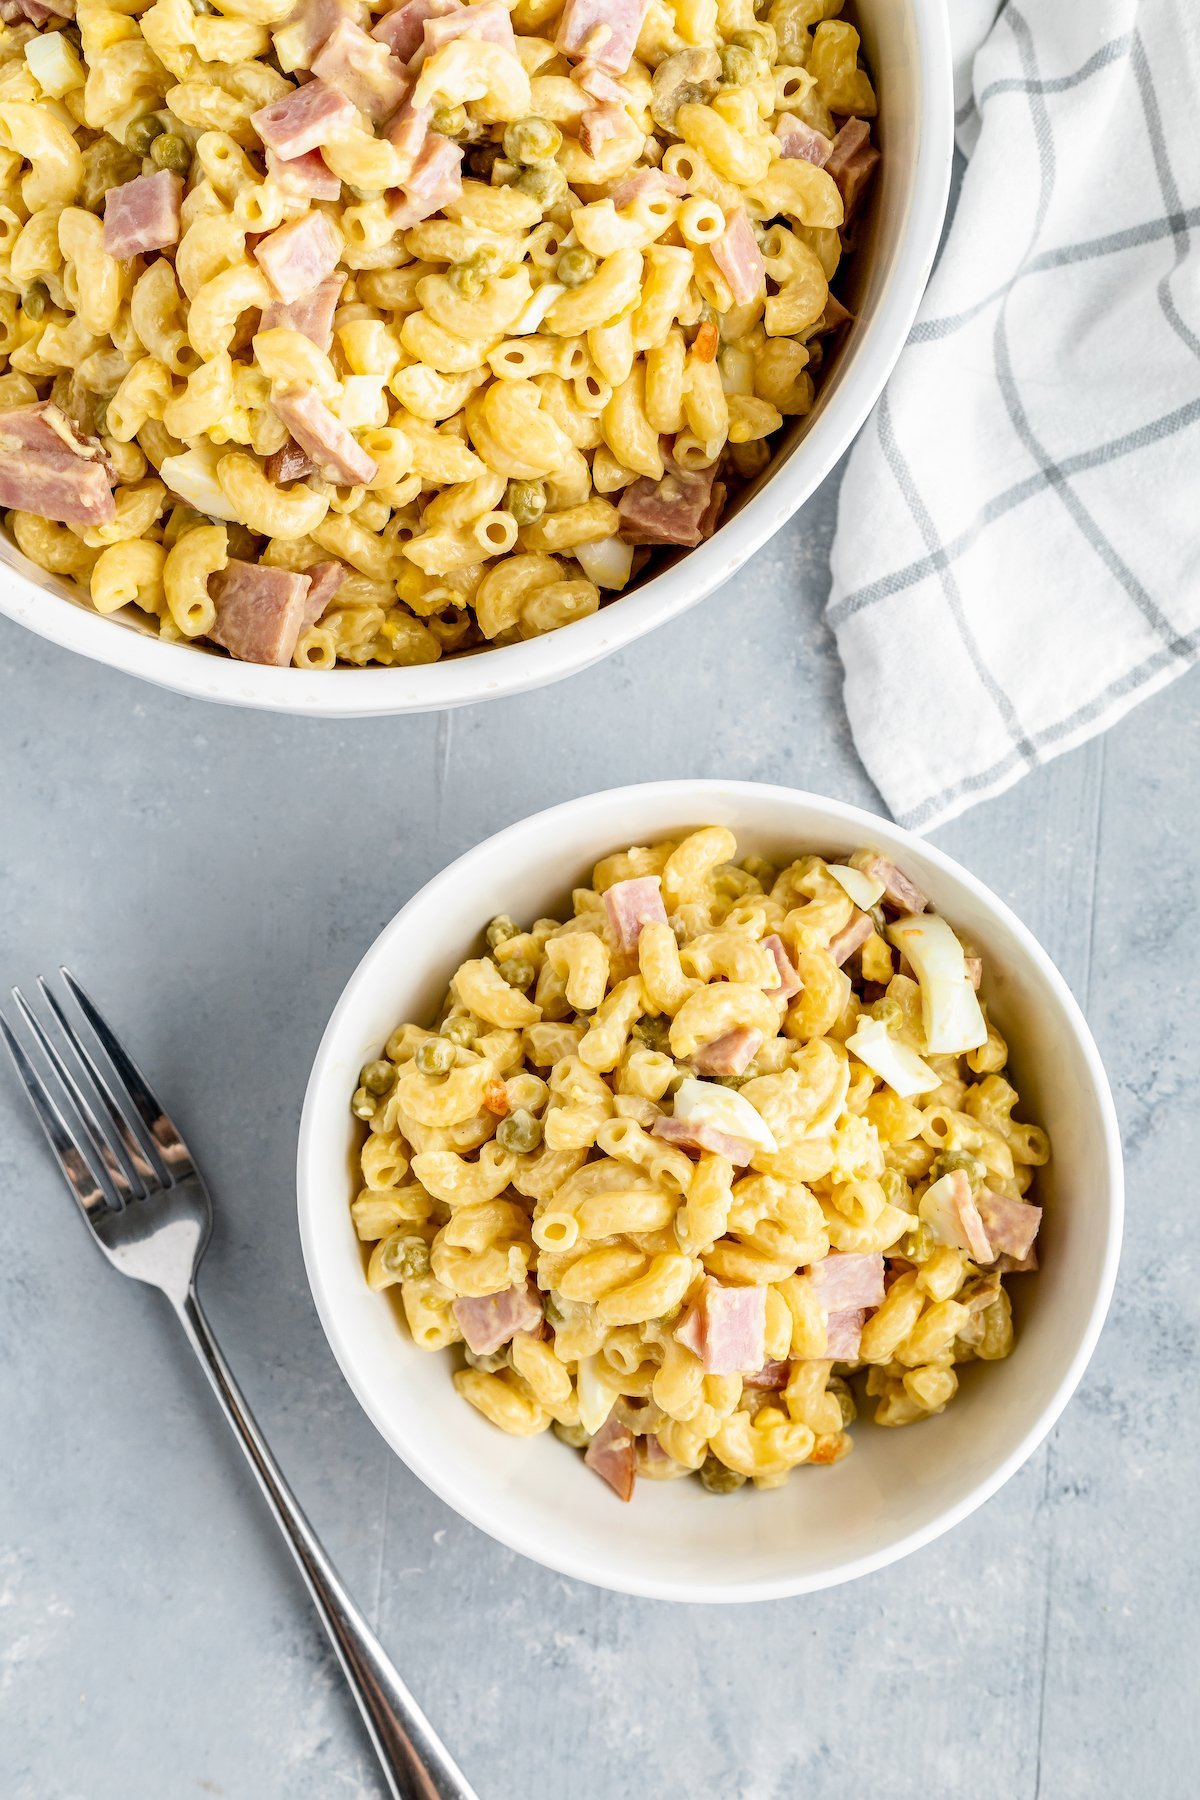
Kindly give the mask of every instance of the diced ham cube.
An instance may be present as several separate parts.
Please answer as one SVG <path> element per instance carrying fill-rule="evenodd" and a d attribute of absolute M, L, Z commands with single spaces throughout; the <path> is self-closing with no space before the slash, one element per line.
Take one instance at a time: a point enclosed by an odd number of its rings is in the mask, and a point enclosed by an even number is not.
<path fill-rule="evenodd" d="M 711 537 L 716 529 L 727 498 L 727 486 L 719 481 L 714 481 L 708 502 L 698 524 L 701 540 L 706 541 Z"/>
<path fill-rule="evenodd" d="M 81 435 L 66 414 L 50 401 L 45 401 L 0 411 L 0 507 L 16 509 L 62 523 L 83 526 L 110 524 L 115 517 L 111 469 L 99 440 Z"/>
<path fill-rule="evenodd" d="M 239 660 L 278 666 L 290 665 L 305 618 L 309 584 L 307 575 L 230 558 L 225 568 L 210 577 L 210 593 L 218 609 L 210 636 Z"/>
<path fill-rule="evenodd" d="M 705 1122 L 694 1120 L 687 1121 L 664 1115 L 655 1119 L 651 1128 L 651 1134 L 686 1150 L 704 1151 L 724 1157 L 738 1167 L 748 1166 L 754 1156 L 754 1146 Z"/>
<path fill-rule="evenodd" d="M 401 61 L 389 51 L 387 45 L 370 36 L 351 20 L 342 18 L 312 61 L 312 71 L 315 76 L 343 93 L 357 109 L 377 123 L 392 116 L 410 88 L 411 78 Z"/>
<path fill-rule="evenodd" d="M 585 1464 L 612 1488 L 622 1501 L 630 1501 L 634 1489 L 636 1474 L 636 1454 L 634 1437 L 631 1430 L 611 1416 L 590 1441 L 584 1456 Z"/>
<path fill-rule="evenodd" d="M 879 881 L 884 889 L 883 898 L 901 913 L 918 913 L 928 908 L 928 898 L 891 860 L 880 853 L 873 852 L 856 859 L 855 865 L 865 874 Z"/>
<path fill-rule="evenodd" d="M 403 186 L 403 199 L 394 203 L 389 210 L 389 217 L 396 230 L 406 229 L 442 209 L 456 199 L 462 192 L 462 145 L 431 130 L 426 135 L 412 171 Z"/>
<path fill-rule="evenodd" d="M 939 1242 L 964 1250 L 977 1261 L 985 1264 L 993 1261 L 993 1250 L 967 1176 L 963 1170 L 955 1170 L 943 1176 L 927 1189 L 918 1206 L 919 1215 Z"/>
<path fill-rule="evenodd" d="M 810 1279 L 820 1304 L 830 1314 L 880 1305 L 885 1297 L 883 1256 L 879 1253 L 845 1253 L 833 1252 L 810 1267 Z"/>
<path fill-rule="evenodd" d="M 39 0 L 0 0 L 0 17 L 6 24 L 14 24 L 24 20 L 40 27 L 56 11 L 59 16 L 74 16 L 65 13 L 62 7 L 54 8 L 41 4 Z"/>
<path fill-rule="evenodd" d="M 284 160 L 291 160 L 320 147 L 336 134 L 353 128 L 357 119 L 356 109 L 346 95 L 337 88 L 319 80 L 312 80 L 256 111 L 250 120 L 264 145 Z"/>
<path fill-rule="evenodd" d="M 622 133 L 628 116 L 623 105 L 608 102 L 589 109 L 580 116 L 579 127 L 580 143 L 586 155 L 593 158 L 599 155 L 604 146 Z"/>
<path fill-rule="evenodd" d="M 862 1309 L 852 1309 L 830 1314 L 827 1323 L 826 1357 L 832 1360 L 843 1362 L 855 1362 L 859 1359 L 862 1332 L 866 1319 L 866 1311 Z"/>
<path fill-rule="evenodd" d="M 416 107 L 410 98 L 405 100 L 393 118 L 384 129 L 384 135 L 410 169 L 414 169 L 429 133 L 432 108 L 426 106 Z"/>
<path fill-rule="evenodd" d="M 669 460 L 664 475 L 658 482 L 651 477 L 642 477 L 625 489 L 618 504 L 620 519 L 619 535 L 627 544 L 680 545 L 693 548 L 702 541 L 701 524 L 710 500 L 714 477 L 714 466 L 688 472 Z"/>
<path fill-rule="evenodd" d="M 613 182 L 608 189 L 608 197 L 612 199 L 614 207 L 618 211 L 638 199 L 649 198 L 657 199 L 663 196 L 682 197 L 687 191 L 682 181 L 658 168 L 639 168 Z"/>
<path fill-rule="evenodd" d="M 341 180 L 328 167 L 320 150 L 311 150 L 296 158 L 283 159 L 269 149 L 266 153 L 267 172 L 288 197 L 300 199 L 338 200 L 341 193 Z"/>
<path fill-rule="evenodd" d="M 586 60 L 613 74 L 621 74 L 628 68 L 646 13 L 649 0 L 568 0 L 561 16 L 555 41 L 555 48 L 574 59 Z"/>
<path fill-rule="evenodd" d="M 775 137 L 779 140 L 781 157 L 789 159 L 803 159 L 819 167 L 825 166 L 833 149 L 833 140 L 790 113 L 785 112 L 779 116 L 773 128 Z"/>
<path fill-rule="evenodd" d="M 312 565 L 304 571 L 309 580 L 309 591 L 306 599 L 302 630 L 316 624 L 336 596 L 347 575 L 347 570 L 344 564 L 334 559 L 328 559 Z"/>
<path fill-rule="evenodd" d="M 824 167 L 841 191 L 846 219 L 847 224 L 864 195 L 880 159 L 880 151 L 870 143 L 870 126 L 861 118 L 849 118 L 836 135 Z"/>
<path fill-rule="evenodd" d="M 320 282 L 309 292 L 292 302 L 273 301 L 262 310 L 261 329 L 284 328 L 297 331 L 327 353 L 333 342 L 333 317 L 345 284 L 342 276 L 334 275 Z"/>
<path fill-rule="evenodd" d="M 726 227 L 723 235 L 709 246 L 713 258 L 727 282 L 737 304 L 745 304 L 755 299 L 764 290 L 766 278 L 765 265 L 744 207 L 739 207 L 726 213 Z"/>
<path fill-rule="evenodd" d="M 310 70 L 314 57 L 342 19 L 348 17 L 355 9 L 351 0 L 300 0 L 300 4 L 273 32 L 273 44 L 280 68 L 287 74 L 299 69 Z"/>
<path fill-rule="evenodd" d="M 978 1196 L 977 1207 L 990 1247 L 995 1255 L 1004 1254 L 1019 1262 L 1028 1256 L 1038 1232 L 1042 1217 L 1042 1209 L 1030 1203 L 984 1189 Z"/>
<path fill-rule="evenodd" d="M 965 971 L 974 990 L 978 992 L 981 986 L 983 970 L 983 959 L 975 956 L 965 956 L 964 961 Z"/>
<path fill-rule="evenodd" d="M 743 1287 L 726 1286 L 709 1277 L 705 1281 L 698 1297 L 675 1334 L 678 1340 L 699 1355 L 707 1374 L 721 1375 L 756 1373 L 765 1364 L 766 1290 L 763 1286 Z"/>
<path fill-rule="evenodd" d="M 598 65 L 584 61 L 576 66 L 573 77 L 576 84 L 591 97 L 602 103 L 608 102 L 624 108 L 629 104 L 631 97 L 628 91 L 611 75 Z"/>
<path fill-rule="evenodd" d="M 790 1377 L 792 1365 L 789 1361 L 767 1361 L 758 1371 L 748 1372 L 744 1376 L 744 1387 L 772 1391 L 779 1391 L 786 1387 Z"/>
<path fill-rule="evenodd" d="M 284 446 L 267 458 L 265 465 L 266 478 L 274 485 L 286 485 L 306 478 L 315 472 L 315 464 L 290 436 Z"/>
<path fill-rule="evenodd" d="M 542 1306 L 533 1283 L 527 1282 L 484 1297 L 459 1298 L 453 1301 L 451 1310 L 469 1348 L 477 1355 L 491 1355 L 518 1333 L 532 1331 L 541 1324 L 543 1316 Z"/>
<path fill-rule="evenodd" d="M 738 1027 L 703 1045 L 695 1052 L 691 1060 L 698 1074 L 712 1076 L 736 1076 L 742 1074 L 761 1046 L 763 1039 L 762 1031 L 749 1027 Z"/>
<path fill-rule="evenodd" d="M 1019 1259 L 1002 1252 L 995 1261 L 994 1268 L 999 1274 L 1037 1271 L 1039 1264 L 1036 1248 L 1031 1248 L 1025 1257 Z"/>
<path fill-rule="evenodd" d="M 837 296 L 830 292 L 827 297 L 826 304 L 820 319 L 812 329 L 812 335 L 817 336 L 829 334 L 840 329 L 842 325 L 853 322 L 854 316 L 844 305 Z"/>
<path fill-rule="evenodd" d="M 482 0 L 480 2 L 427 18 L 424 24 L 422 47 L 412 61 L 413 68 L 460 35 L 496 43 L 515 53 L 515 41 L 509 10 L 497 0 Z"/>
<path fill-rule="evenodd" d="M 404 4 L 383 15 L 372 28 L 371 35 L 385 44 L 403 62 L 408 63 L 423 43 L 425 21 L 462 9 L 460 0 L 409 0 Z"/>
<path fill-rule="evenodd" d="M 332 274 L 341 253 L 342 245 L 336 229 L 325 213 L 313 212 L 285 224 L 258 241 L 254 255 L 278 298 L 290 304 L 309 294 Z"/>
<path fill-rule="evenodd" d="M 675 1461 L 663 1448 L 653 1433 L 636 1436 L 635 1445 L 638 1472 L 651 1472 L 651 1478 L 661 1479 L 663 1471 L 680 1467 Z"/>
<path fill-rule="evenodd" d="M 180 238 L 183 183 L 181 176 L 167 169 L 148 176 L 141 176 L 107 191 L 104 201 L 103 241 L 106 252 L 118 260 L 127 260 L 137 255 L 175 245 Z"/>
<path fill-rule="evenodd" d="M 762 940 L 763 947 L 770 951 L 779 972 L 779 985 L 765 990 L 774 997 L 788 1001 L 802 990 L 803 984 L 778 934 L 771 934 Z"/>
<path fill-rule="evenodd" d="M 636 877 L 614 883 L 604 894 L 605 908 L 619 948 L 625 951 L 635 951 L 643 926 L 649 923 L 666 923 L 667 917 L 661 894 L 661 885 L 658 877 Z"/>
<path fill-rule="evenodd" d="M 318 471 L 329 481 L 338 485 L 352 486 L 371 482 L 379 467 L 325 404 L 315 389 L 299 385 L 272 395 L 272 405 L 294 439 L 312 459 Z"/>
<path fill-rule="evenodd" d="M 847 925 L 831 938 L 828 948 L 835 962 L 840 967 L 860 948 L 873 933 L 874 925 L 869 915 L 856 911 Z"/>

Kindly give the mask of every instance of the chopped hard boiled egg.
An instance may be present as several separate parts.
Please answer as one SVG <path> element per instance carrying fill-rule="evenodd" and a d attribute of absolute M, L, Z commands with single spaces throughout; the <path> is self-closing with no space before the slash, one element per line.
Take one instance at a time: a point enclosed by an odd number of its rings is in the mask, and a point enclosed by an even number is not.
<path fill-rule="evenodd" d="M 608 589 L 620 589 L 626 585 L 632 572 L 633 545 L 625 543 L 620 537 L 615 536 L 587 543 L 582 543 L 573 547 L 572 553 L 583 569 L 586 576 L 598 587 Z"/>
<path fill-rule="evenodd" d="M 875 1074 L 904 1099 L 937 1089 L 941 1079 L 911 1047 L 892 1036 L 883 1021 L 862 1014 L 854 1034 L 845 1040 L 847 1048 Z"/>
<path fill-rule="evenodd" d="M 177 455 L 164 458 L 160 470 L 161 477 L 171 491 L 197 510 L 213 518 L 229 522 L 238 522 L 238 511 L 226 497 L 217 480 L 216 465 L 226 451 L 208 443 L 200 447 L 193 447 Z"/>
<path fill-rule="evenodd" d="M 884 892 L 883 882 L 849 865 L 829 864 L 828 868 L 830 873 L 857 907 L 867 913 L 877 903 Z"/>
<path fill-rule="evenodd" d="M 84 87 L 88 74 L 70 41 L 59 31 L 31 38 L 24 46 L 25 59 L 43 94 L 57 98 Z"/>
<path fill-rule="evenodd" d="M 686 1077 L 681 1083 L 674 1097 L 674 1118 L 704 1124 L 768 1153 L 775 1153 L 778 1149 L 777 1141 L 754 1106 L 739 1091 L 693 1077 Z"/>
<path fill-rule="evenodd" d="M 577 1376 L 577 1389 L 580 1425 L 592 1435 L 598 1432 L 610 1415 L 617 1396 L 616 1389 L 605 1380 L 600 1372 L 601 1358 L 597 1355 L 580 1358 Z"/>
<path fill-rule="evenodd" d="M 987 1026 L 965 966 L 965 956 L 961 944 L 944 918 L 925 912 L 901 918 L 888 927 L 888 936 L 893 945 L 904 953 L 916 973 L 921 994 L 926 1050 L 932 1054 L 957 1054 L 979 1047 L 987 1041 Z"/>

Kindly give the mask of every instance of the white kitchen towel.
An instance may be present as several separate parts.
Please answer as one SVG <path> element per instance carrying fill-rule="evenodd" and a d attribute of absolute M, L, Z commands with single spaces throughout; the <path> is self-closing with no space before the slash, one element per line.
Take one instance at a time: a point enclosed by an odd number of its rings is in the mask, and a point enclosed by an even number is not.
<path fill-rule="evenodd" d="M 959 145 L 969 158 L 956 212 L 914 329 L 885 393 L 851 453 L 841 491 L 828 616 L 844 663 L 846 707 L 860 756 L 895 818 L 916 830 L 931 829 L 1103 729 L 1193 664 L 1200 649 L 1200 11 L 1198 0 L 1047 0 L 951 0 L 951 9 L 986 32 L 959 97 Z"/>

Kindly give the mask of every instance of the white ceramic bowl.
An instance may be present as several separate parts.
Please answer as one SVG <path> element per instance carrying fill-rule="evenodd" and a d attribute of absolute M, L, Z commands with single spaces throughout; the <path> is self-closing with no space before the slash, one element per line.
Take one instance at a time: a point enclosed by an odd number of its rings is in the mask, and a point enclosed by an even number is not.
<path fill-rule="evenodd" d="M 63 582 L 28 563 L 7 539 L 0 539 L 0 611 L 56 643 L 169 689 L 228 704 L 331 717 L 368 716 L 440 709 L 521 692 L 581 670 L 682 612 L 731 577 L 816 489 L 848 446 L 882 389 L 910 328 L 936 252 L 946 201 L 953 146 L 952 72 L 944 0 L 858 0 L 856 11 L 882 102 L 877 134 L 885 153 L 869 233 L 851 267 L 850 296 L 858 317 L 822 386 L 814 413 L 791 433 L 770 470 L 711 540 L 591 617 L 537 640 L 410 669 L 343 669 L 320 673 L 239 663 L 201 646 L 162 643 L 127 617 L 103 618 L 69 594 Z"/>
<path fill-rule="evenodd" d="M 1083 1373 L 1107 1312 L 1118 1260 L 1123 1202 L 1120 1141 L 1109 1087 L 1091 1034 L 1065 982 L 1031 934 L 980 882 L 942 853 L 873 814 L 792 790 L 741 782 L 690 781 L 614 789 L 552 809 L 510 827 L 463 856 L 418 893 L 380 935 L 348 983 L 318 1050 L 303 1109 L 298 1158 L 299 1217 L 307 1271 L 324 1329 L 353 1392 L 384 1437 L 415 1473 L 461 1514 L 515 1550 L 572 1577 L 650 1597 L 703 1601 L 757 1600 L 814 1590 L 872 1571 L 929 1542 L 980 1505 L 1023 1463 L 1054 1424 Z M 741 851 L 780 858 L 811 849 L 842 853 L 870 844 L 893 854 L 985 956 L 987 999 L 1009 1043 L 1025 1115 L 1050 1131 L 1055 1157 L 1042 1176 L 1041 1272 L 1012 1281 L 1019 1335 L 1009 1360 L 964 1368 L 961 1389 L 945 1415 L 898 1432 L 858 1422 L 853 1455 L 830 1470 L 798 1470 L 782 1489 L 712 1498 L 696 1482 L 642 1483 L 627 1507 L 553 1436 L 508 1439 L 461 1401 L 450 1383 L 450 1356 L 417 1351 L 399 1325 L 389 1295 L 370 1292 L 349 1213 L 356 1131 L 348 1107 L 359 1071 L 401 1020 L 431 1018 L 460 959 L 476 951 L 484 922 L 500 910 L 519 918 L 551 914 L 603 853 L 709 822 L 735 830 Z"/>

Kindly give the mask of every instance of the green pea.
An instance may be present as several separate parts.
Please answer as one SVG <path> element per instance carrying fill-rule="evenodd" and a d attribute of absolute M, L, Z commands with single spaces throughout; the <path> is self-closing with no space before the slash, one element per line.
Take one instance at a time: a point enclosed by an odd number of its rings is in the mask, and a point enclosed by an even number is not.
<path fill-rule="evenodd" d="M 440 1034 L 458 1047 L 469 1048 L 479 1037 L 479 1025 L 470 1015 L 456 1015 L 444 1021 L 440 1028 Z"/>
<path fill-rule="evenodd" d="M 561 170 L 554 163 L 543 166 L 526 167 L 513 185 L 535 199 L 545 210 L 556 205 L 567 193 L 567 181 Z"/>
<path fill-rule="evenodd" d="M 22 308 L 27 317 L 36 322 L 43 318 L 49 299 L 49 292 L 44 282 L 36 279 L 26 291 L 22 299 Z"/>
<path fill-rule="evenodd" d="M 539 165 L 551 163 L 563 144 L 562 133 L 554 123 L 541 117 L 530 117 L 507 124 L 503 137 L 504 156 L 513 162 L 525 165 Z"/>
<path fill-rule="evenodd" d="M 535 979 L 536 971 L 532 962 L 524 957 L 507 959 L 498 964 L 499 972 L 507 983 L 514 988 L 527 989 Z"/>
<path fill-rule="evenodd" d="M 565 1316 L 551 1295 L 547 1294 L 543 1300 L 544 1317 L 552 1326 L 556 1327 L 564 1324 Z"/>
<path fill-rule="evenodd" d="M 905 1178 L 899 1170 L 886 1167 L 879 1179 L 888 1204 L 902 1211 L 911 1210 L 911 1191 Z"/>
<path fill-rule="evenodd" d="M 431 123 L 434 130 L 444 136 L 456 139 L 466 130 L 468 121 L 465 108 L 461 105 L 437 107 L 432 114 Z"/>
<path fill-rule="evenodd" d="M 485 932 L 486 941 L 490 949 L 495 950 L 499 944 L 519 935 L 519 928 L 509 915 L 498 915 L 489 922 Z"/>
<path fill-rule="evenodd" d="M 557 261 L 556 272 L 557 278 L 565 287 L 572 288 L 581 286 L 592 278 L 596 271 L 596 258 L 580 246 L 563 250 Z"/>
<path fill-rule="evenodd" d="M 757 59 L 749 49 L 732 42 L 721 50 L 722 77 L 727 84 L 741 87 L 748 86 L 757 78 L 759 66 Z"/>
<path fill-rule="evenodd" d="M 372 1094 L 382 1096 L 389 1091 L 393 1083 L 395 1072 L 393 1064 L 380 1058 L 365 1065 L 360 1074 L 360 1085 Z"/>
<path fill-rule="evenodd" d="M 150 148 L 151 158 L 157 168 L 185 175 L 191 167 L 192 153 L 185 139 L 176 133 L 163 132 L 154 138 Z"/>
<path fill-rule="evenodd" d="M 146 114 L 133 121 L 128 127 L 125 134 L 125 143 L 130 152 L 136 155 L 143 156 L 150 152 L 153 141 L 165 132 L 165 125 L 155 114 Z"/>
<path fill-rule="evenodd" d="M 417 1047 L 414 1058 L 415 1064 L 419 1072 L 427 1076 L 447 1075 L 456 1062 L 454 1044 L 442 1037 L 425 1039 Z"/>
<path fill-rule="evenodd" d="M 502 1149 L 517 1154 L 529 1154 L 542 1143 L 543 1131 L 542 1122 L 526 1109 L 518 1108 L 504 1118 L 497 1129 L 496 1138 Z"/>
<path fill-rule="evenodd" d="M 840 1377 L 832 1377 L 827 1384 L 827 1390 L 838 1402 L 842 1417 L 843 1428 L 853 1423 L 857 1416 L 856 1402 L 850 1384 Z"/>
<path fill-rule="evenodd" d="M 473 1351 L 468 1347 L 464 1347 L 464 1356 L 467 1363 L 472 1367 L 488 1373 L 495 1373 L 509 1366 L 506 1352 L 479 1353 Z"/>
<path fill-rule="evenodd" d="M 980 1187 L 987 1179 L 987 1170 L 985 1164 L 967 1151 L 944 1151 L 936 1157 L 930 1167 L 929 1176 L 931 1183 L 943 1176 L 960 1170 L 966 1174 L 973 1188 Z"/>
<path fill-rule="evenodd" d="M 546 510 L 547 501 L 544 485 L 538 481 L 511 481 L 508 486 L 505 499 L 505 507 L 511 514 L 518 526 L 525 526 L 536 522 Z"/>
<path fill-rule="evenodd" d="M 873 1017 L 889 1027 L 903 1018 L 903 1009 L 899 1002 L 891 996 L 885 994 L 873 1004 L 870 1010 Z"/>
<path fill-rule="evenodd" d="M 922 1264 L 929 1259 L 937 1245 L 928 1226 L 922 1222 L 911 1231 L 905 1234 L 900 1241 L 901 1254 L 909 1261 L 918 1264 Z"/>
<path fill-rule="evenodd" d="M 376 1099 L 364 1087 L 359 1087 L 354 1093 L 351 1104 L 352 1111 L 357 1118 L 369 1122 L 374 1116 L 376 1109 Z"/>
<path fill-rule="evenodd" d="M 744 1485 L 746 1477 L 727 1467 L 714 1455 L 710 1453 L 706 1458 L 699 1472 L 701 1482 L 709 1492 L 717 1494 L 729 1494 Z"/>
<path fill-rule="evenodd" d="M 387 1271 L 402 1280 L 416 1279 L 428 1274 L 430 1270 L 430 1250 L 425 1240 L 419 1236 L 413 1235 L 389 1241 L 382 1258 Z"/>
<path fill-rule="evenodd" d="M 587 1431 L 580 1425 L 567 1425 L 555 1420 L 552 1424 L 552 1431 L 563 1442 L 573 1449 L 585 1449 L 590 1440 Z"/>
<path fill-rule="evenodd" d="M 645 1016 L 639 1019 L 632 1028 L 632 1035 L 647 1048 L 659 1054 L 669 1054 L 669 1022 L 666 1018 Z"/>

